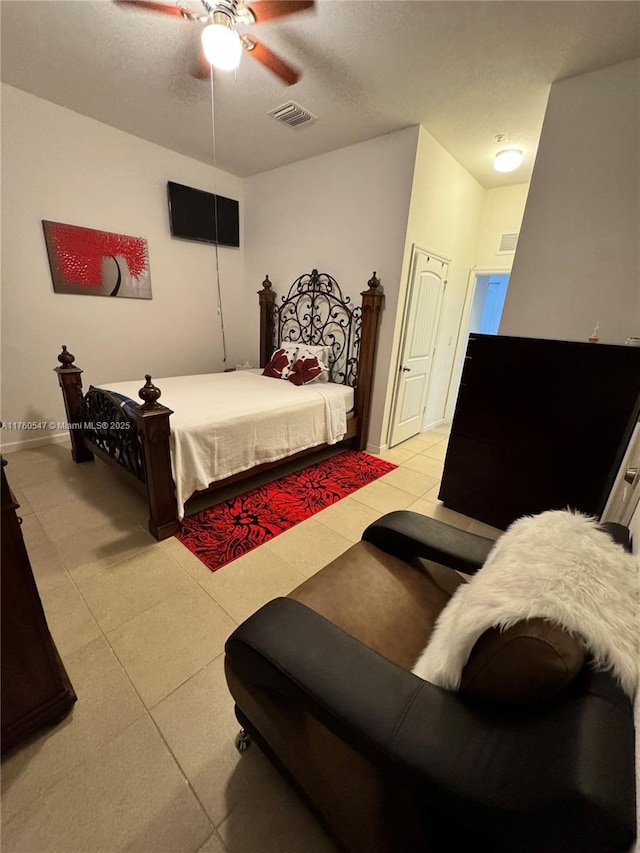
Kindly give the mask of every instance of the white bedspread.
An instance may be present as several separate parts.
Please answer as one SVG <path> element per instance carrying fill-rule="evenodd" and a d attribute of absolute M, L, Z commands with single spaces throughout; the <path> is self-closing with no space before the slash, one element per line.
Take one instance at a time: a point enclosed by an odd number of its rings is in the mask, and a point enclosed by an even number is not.
<path fill-rule="evenodd" d="M 179 516 L 183 516 L 184 504 L 194 491 L 207 488 L 209 484 L 263 463 L 275 461 L 322 443 L 334 444 L 344 437 L 347 427 L 347 414 L 353 407 L 353 388 L 331 383 L 296 386 L 289 382 L 262 376 L 250 371 L 235 372 L 153 379 L 162 392 L 160 402 L 174 411 L 170 418 L 172 467 L 176 487 Z M 138 380 L 131 382 L 108 383 L 100 386 L 139 401 L 138 392 L 142 383 Z"/>

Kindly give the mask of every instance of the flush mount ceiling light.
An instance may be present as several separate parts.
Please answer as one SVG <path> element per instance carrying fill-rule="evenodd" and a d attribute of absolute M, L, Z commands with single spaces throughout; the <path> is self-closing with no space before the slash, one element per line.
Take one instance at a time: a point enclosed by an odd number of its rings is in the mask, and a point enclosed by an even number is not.
<path fill-rule="evenodd" d="M 212 23 L 206 26 L 201 33 L 202 46 L 207 61 L 217 69 L 227 71 L 236 69 L 239 65 L 242 52 L 242 41 L 234 27 L 232 17 L 225 12 L 217 11 L 213 13 Z"/>
<path fill-rule="evenodd" d="M 503 172 L 511 172 L 518 168 L 523 163 L 523 152 L 519 149 L 505 149 L 498 152 L 495 156 L 493 166 L 496 171 Z"/>

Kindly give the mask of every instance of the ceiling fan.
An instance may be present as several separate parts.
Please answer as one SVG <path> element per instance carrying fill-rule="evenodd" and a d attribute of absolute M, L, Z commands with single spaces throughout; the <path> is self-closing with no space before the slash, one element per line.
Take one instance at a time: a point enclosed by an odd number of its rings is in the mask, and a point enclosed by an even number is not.
<path fill-rule="evenodd" d="M 191 74 L 200 79 L 209 79 L 211 65 L 221 70 L 232 70 L 238 67 L 243 50 L 288 85 L 292 85 L 300 79 L 300 73 L 254 37 L 237 31 L 237 25 L 258 24 L 297 13 L 314 7 L 314 0 L 252 0 L 250 5 L 233 0 L 220 0 L 214 3 L 200 0 L 205 12 L 201 14 L 180 3 L 172 5 L 146 0 L 113 0 L 119 7 L 133 7 L 146 11 L 168 15 L 203 24 L 202 36 L 202 48 L 197 65 Z"/>

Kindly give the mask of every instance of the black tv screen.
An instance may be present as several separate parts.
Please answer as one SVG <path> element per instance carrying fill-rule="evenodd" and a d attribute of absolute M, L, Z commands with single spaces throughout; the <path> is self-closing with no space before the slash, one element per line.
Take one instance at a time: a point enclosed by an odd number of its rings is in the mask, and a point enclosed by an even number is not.
<path fill-rule="evenodd" d="M 239 203 L 235 200 L 169 181 L 168 185 L 168 195 L 171 233 L 174 237 L 234 247 L 239 247 Z"/>

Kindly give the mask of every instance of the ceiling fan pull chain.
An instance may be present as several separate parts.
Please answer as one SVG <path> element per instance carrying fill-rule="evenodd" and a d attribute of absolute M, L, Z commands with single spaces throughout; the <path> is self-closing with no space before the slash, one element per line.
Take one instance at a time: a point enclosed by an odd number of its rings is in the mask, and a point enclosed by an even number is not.
<path fill-rule="evenodd" d="M 218 313 L 220 321 L 223 355 L 223 363 L 227 362 L 226 340 L 224 324 L 223 306 L 220 280 L 219 257 L 217 204 L 216 202 L 215 215 L 215 253 L 216 275 L 218 302 Z M 212 152 L 214 173 L 213 177 L 214 187 L 214 196 L 217 196 L 217 167 L 216 150 L 215 127 L 215 108 L 214 89 L 213 68 L 211 65 L 210 70 L 211 112 L 212 144 Z"/>

